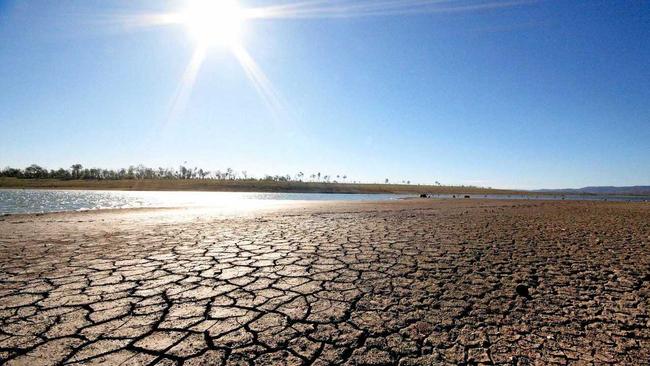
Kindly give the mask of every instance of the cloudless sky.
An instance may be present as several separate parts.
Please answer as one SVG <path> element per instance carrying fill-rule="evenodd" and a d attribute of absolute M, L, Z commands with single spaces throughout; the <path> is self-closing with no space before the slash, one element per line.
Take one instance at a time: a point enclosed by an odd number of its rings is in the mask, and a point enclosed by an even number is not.
<path fill-rule="evenodd" d="M 650 184 L 650 1 L 542 1 L 473 10 L 362 17 L 261 20 L 247 22 L 243 44 L 283 101 L 280 113 L 267 107 L 235 57 L 224 47 L 210 48 L 185 107 L 170 119 L 174 98 L 196 46 L 182 26 L 135 29 L 116 24 L 117 15 L 176 10 L 183 2 L 109 0 L 15 1 L 0 0 L 0 166 L 25 166 L 34 163 L 50 168 L 68 167 L 77 161 L 85 166 L 117 168 L 132 165 L 175 167 L 184 163 L 213 170 L 231 168 L 254 175 L 307 173 L 348 174 L 350 180 L 379 181 L 383 180 L 525 188 L 557 188 L 602 185 Z M 279 1 L 240 1 L 244 7 L 291 2 Z M 461 5 L 485 4 L 489 1 L 462 0 Z"/>

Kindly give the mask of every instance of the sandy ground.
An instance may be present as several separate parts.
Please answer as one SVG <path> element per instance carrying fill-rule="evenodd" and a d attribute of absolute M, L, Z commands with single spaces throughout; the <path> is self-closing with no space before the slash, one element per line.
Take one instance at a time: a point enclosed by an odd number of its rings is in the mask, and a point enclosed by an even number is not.
<path fill-rule="evenodd" d="M 453 201 L 417 200 L 379 203 L 297 203 L 266 207 L 230 215 L 194 210 L 137 210 L 0 217 L 0 365 L 84 364 L 287 365 L 313 364 L 380 365 L 492 364 L 646 364 L 650 358 L 650 204 L 637 203 L 553 202 L 457 200 Z"/>

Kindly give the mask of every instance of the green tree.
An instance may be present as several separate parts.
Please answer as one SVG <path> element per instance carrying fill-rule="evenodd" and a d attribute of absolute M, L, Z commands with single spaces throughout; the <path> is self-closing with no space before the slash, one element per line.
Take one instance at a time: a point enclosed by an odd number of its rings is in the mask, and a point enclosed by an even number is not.
<path fill-rule="evenodd" d="M 78 164 L 73 164 L 71 167 L 72 175 L 74 179 L 79 179 L 80 175 L 80 171 L 84 168 L 83 167 L 82 165 L 77 163 Z"/>

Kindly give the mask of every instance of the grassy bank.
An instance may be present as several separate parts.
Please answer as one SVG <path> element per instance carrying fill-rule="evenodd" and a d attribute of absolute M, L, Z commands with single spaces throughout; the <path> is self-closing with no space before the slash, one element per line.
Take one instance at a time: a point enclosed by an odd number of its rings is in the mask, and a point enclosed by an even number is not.
<path fill-rule="evenodd" d="M 260 181 L 256 180 L 207 180 L 199 179 L 185 180 L 177 179 L 167 180 L 163 179 L 141 180 L 69 180 L 0 178 L 0 188 L 45 189 L 78 189 L 101 190 L 190 191 L 260 192 L 328 193 L 366 193 L 371 194 L 380 193 L 417 194 L 423 193 L 440 194 L 524 194 L 527 192 L 471 187 L 443 186 L 387 184 L 358 184 L 336 183 Z"/>

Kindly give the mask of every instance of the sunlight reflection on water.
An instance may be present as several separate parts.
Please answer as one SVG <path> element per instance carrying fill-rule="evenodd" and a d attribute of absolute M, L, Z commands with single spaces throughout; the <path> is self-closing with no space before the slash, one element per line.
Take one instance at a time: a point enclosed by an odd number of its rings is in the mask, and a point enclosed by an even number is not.
<path fill-rule="evenodd" d="M 389 194 L 329 194 L 307 193 L 251 193 L 229 192 L 196 192 L 142 191 L 101 191 L 79 190 L 30 190 L 9 189 L 0 191 L 0 214 L 35 213 L 105 209 L 189 207 L 194 208 L 212 208 L 228 210 L 237 209 L 245 209 L 270 206 L 276 201 L 311 201 L 386 200 L 397 199 L 405 196 Z"/>

